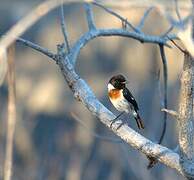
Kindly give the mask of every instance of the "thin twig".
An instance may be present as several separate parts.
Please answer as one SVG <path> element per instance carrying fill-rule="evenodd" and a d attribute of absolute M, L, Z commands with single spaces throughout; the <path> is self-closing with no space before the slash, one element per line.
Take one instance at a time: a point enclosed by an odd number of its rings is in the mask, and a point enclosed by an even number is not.
<path fill-rule="evenodd" d="M 131 37 L 138 40 L 145 42 L 153 42 L 159 44 L 166 45 L 167 38 L 163 38 L 156 36 L 149 36 L 139 32 L 140 31 L 133 32 L 129 32 L 125 30 L 121 29 L 109 29 L 107 30 L 103 29 L 99 29 L 97 30 L 89 31 L 82 36 L 75 44 L 68 55 L 63 56 L 59 59 L 58 64 L 61 70 L 63 75 L 74 95 L 76 99 L 80 101 L 87 107 L 90 112 L 101 120 L 106 126 L 110 127 L 111 120 L 115 118 L 115 115 L 111 112 L 97 99 L 92 91 L 85 81 L 75 72 L 74 66 L 81 48 L 85 46 L 89 41 L 97 37 L 104 36 L 111 36 L 113 35 L 118 36 Z M 113 132 L 116 134 L 133 147 L 139 150 L 147 156 L 156 157 L 160 161 L 170 167 L 174 168 L 181 173 L 183 172 L 180 167 L 179 158 L 179 154 L 175 153 L 171 150 L 165 147 L 152 142 L 148 139 L 138 133 L 126 125 L 123 125 L 120 129 L 116 131 L 116 129 L 112 128 Z"/>
<path fill-rule="evenodd" d="M 89 30 L 96 29 L 95 25 L 94 20 L 92 9 L 91 4 L 87 3 L 84 3 L 84 8 L 86 12 L 86 14 L 88 25 Z"/>
<path fill-rule="evenodd" d="M 71 52 L 70 51 L 70 47 L 69 43 L 68 38 L 66 27 L 64 16 L 64 7 L 62 3 L 60 7 L 61 13 L 60 18 L 61 16 L 60 20 L 61 18 L 61 28 L 63 35 L 65 43 L 67 49 L 67 53 Z"/>
<path fill-rule="evenodd" d="M 100 135 L 95 132 L 91 131 L 89 127 L 78 117 L 75 113 L 71 112 L 71 116 L 78 122 L 79 122 L 79 124 L 83 126 L 87 131 L 89 133 L 95 137 L 100 139 L 106 141 L 114 143 L 123 143 L 123 141 L 117 138 L 116 140 L 116 138 L 112 138 Z"/>
<path fill-rule="evenodd" d="M 166 32 L 161 35 L 161 37 L 166 37 L 169 33 L 173 31 L 174 28 L 172 24 L 166 31 Z"/>
<path fill-rule="evenodd" d="M 182 22 L 181 16 L 179 10 L 178 4 L 178 0 L 174 0 L 175 4 L 175 8 L 176 14 L 180 22 L 181 20 Z"/>
<path fill-rule="evenodd" d="M 4 168 L 4 180 L 11 180 L 12 175 L 13 153 L 13 145 L 16 120 L 16 102 L 15 83 L 15 76 L 14 57 L 14 45 L 13 45 L 9 48 L 8 53 L 8 117 L 7 124 L 6 143 L 5 161 Z"/>
<path fill-rule="evenodd" d="M 36 44 L 31 42 L 31 41 L 26 40 L 22 38 L 19 38 L 15 41 L 18 42 L 19 42 L 37 51 L 47 56 L 56 61 L 57 61 L 57 56 L 53 53 L 47 49 L 40 46 Z"/>
<path fill-rule="evenodd" d="M 168 91 L 167 93 L 168 87 L 168 75 L 167 62 L 165 53 L 164 48 L 164 46 L 163 45 L 159 45 L 160 49 L 160 53 L 162 61 L 163 67 L 163 73 L 164 89 L 164 99 L 163 104 L 164 102 L 164 108 L 167 109 L 167 104 L 168 102 L 167 95 Z M 161 136 L 159 140 L 159 144 L 161 144 L 165 134 L 166 130 L 166 129 L 167 113 L 164 113 L 163 122 L 163 127 Z"/>
<path fill-rule="evenodd" d="M 121 22 L 125 22 L 126 24 L 127 25 L 136 32 L 139 32 L 139 30 L 130 23 L 124 18 L 117 13 L 108 8 L 107 8 L 100 4 L 95 2 L 91 3 L 103 9 L 107 12 L 121 20 Z"/>
<path fill-rule="evenodd" d="M 182 49 L 173 39 L 170 40 L 181 52 L 186 53 L 186 50 Z"/>
<path fill-rule="evenodd" d="M 163 108 L 162 107 L 161 111 L 165 112 L 176 118 L 178 117 L 178 113 L 176 111 Z"/>
<path fill-rule="evenodd" d="M 142 18 L 141 19 L 140 23 L 138 24 L 137 29 L 139 29 L 140 32 L 142 28 L 143 28 L 145 21 L 149 14 L 154 8 L 155 7 L 149 7 L 145 12 Z"/>
<path fill-rule="evenodd" d="M 6 34 L 6 36 L 3 36 L 0 40 L 0 54 L 7 48 L 30 27 L 42 17 L 52 10 L 57 7 L 62 3 L 67 4 L 74 2 L 80 2 L 80 0 L 48 0 L 43 2 L 35 8 L 27 15 L 12 27 Z M 83 2 L 91 2 L 94 0 L 83 0 Z"/>
<path fill-rule="evenodd" d="M 164 96 L 162 104 L 163 108 L 164 106 L 166 110 L 167 108 L 167 89 L 168 79 L 167 62 L 164 50 L 164 46 L 163 45 L 159 45 L 160 49 L 160 53 L 162 61 L 163 67 L 163 72 L 164 88 Z M 165 111 L 163 118 L 163 123 L 162 130 L 159 141 L 158 140 L 158 144 L 161 144 L 164 138 L 164 137 L 166 130 L 167 114 Z M 157 158 L 151 156 L 147 156 L 148 160 L 149 158 L 149 163 L 147 167 L 149 169 L 153 167 L 158 161 Z M 159 89 L 160 91 L 160 88 Z"/>
<path fill-rule="evenodd" d="M 5 48 L 0 55 L 0 87 L 2 85 L 5 79 L 7 72 L 8 65 L 7 64 L 7 51 Z"/>

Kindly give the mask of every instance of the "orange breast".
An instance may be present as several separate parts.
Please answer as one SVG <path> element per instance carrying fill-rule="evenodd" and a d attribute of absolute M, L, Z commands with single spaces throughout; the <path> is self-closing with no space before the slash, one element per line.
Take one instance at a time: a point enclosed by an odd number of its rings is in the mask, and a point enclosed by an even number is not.
<path fill-rule="evenodd" d="M 110 98 L 112 99 L 116 99 L 121 97 L 122 96 L 121 92 L 122 94 L 121 90 L 113 89 L 114 90 L 110 90 L 109 93 L 108 93 Z"/>

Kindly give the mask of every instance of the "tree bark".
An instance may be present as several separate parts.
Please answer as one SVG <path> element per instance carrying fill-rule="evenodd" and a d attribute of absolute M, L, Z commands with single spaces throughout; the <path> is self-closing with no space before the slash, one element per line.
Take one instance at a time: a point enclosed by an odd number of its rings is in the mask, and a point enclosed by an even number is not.
<path fill-rule="evenodd" d="M 183 68 L 181 80 L 180 98 L 179 111 L 179 115 L 178 119 L 179 125 L 179 135 L 180 155 L 180 162 L 183 172 L 184 172 L 186 177 L 190 179 L 192 178 L 193 180 L 194 176 L 194 129 L 192 119 L 193 121 L 193 90 L 194 64 L 194 60 L 189 53 L 185 53 L 184 59 L 184 63 Z"/>

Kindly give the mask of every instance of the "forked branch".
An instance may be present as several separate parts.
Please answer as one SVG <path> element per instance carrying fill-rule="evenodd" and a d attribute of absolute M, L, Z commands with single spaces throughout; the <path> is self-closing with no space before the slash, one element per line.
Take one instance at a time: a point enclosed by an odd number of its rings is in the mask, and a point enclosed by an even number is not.
<path fill-rule="evenodd" d="M 62 73 L 69 86 L 72 91 L 75 98 L 83 103 L 93 115 L 95 115 L 103 123 L 108 127 L 110 127 L 111 120 L 117 117 L 110 111 L 97 99 L 92 91 L 85 81 L 77 74 L 74 68 L 77 58 L 82 48 L 91 40 L 101 36 L 121 36 L 135 39 L 141 42 L 145 42 L 160 45 L 161 55 L 164 50 L 164 46 L 170 46 L 166 43 L 171 39 L 177 38 L 175 34 L 170 34 L 171 30 L 167 32 L 166 35 L 160 36 L 149 35 L 142 32 L 136 27 L 135 27 L 124 18 L 119 15 L 111 10 L 106 8 L 101 5 L 94 3 L 96 5 L 102 8 L 113 15 L 120 19 L 122 22 L 125 21 L 127 25 L 131 28 L 131 32 L 126 29 L 98 29 L 95 25 L 93 18 L 92 11 L 90 7 L 86 5 L 86 12 L 89 31 L 82 35 L 76 42 L 72 47 L 73 48 L 69 47 L 69 53 L 66 53 L 63 45 L 58 45 L 58 52 L 59 53 L 55 54 L 40 47 L 33 43 L 26 41 L 19 41 L 24 44 L 42 53 L 57 62 Z M 116 134 L 122 139 L 133 147 L 137 149 L 149 157 L 153 157 L 164 164 L 170 167 L 175 169 L 182 174 L 183 174 L 179 161 L 179 155 L 173 151 L 161 145 L 154 143 L 138 133 L 126 125 L 121 126 L 119 130 L 116 131 L 117 124 L 113 125 L 112 131 Z M 141 28 L 146 18 L 143 18 L 143 22 Z"/>

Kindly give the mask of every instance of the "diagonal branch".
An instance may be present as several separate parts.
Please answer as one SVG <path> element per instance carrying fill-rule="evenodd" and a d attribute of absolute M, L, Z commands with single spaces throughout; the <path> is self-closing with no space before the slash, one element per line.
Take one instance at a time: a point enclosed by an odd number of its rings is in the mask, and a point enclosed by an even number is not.
<path fill-rule="evenodd" d="M 175 4 L 176 15 L 177 15 L 179 21 L 182 21 L 181 17 L 178 6 L 178 0 L 174 0 Z"/>
<path fill-rule="evenodd" d="M 88 25 L 89 30 L 91 30 L 96 29 L 95 25 L 94 20 L 92 9 L 91 5 L 88 3 L 84 3 L 84 8 L 86 12 L 86 14 Z"/>
<path fill-rule="evenodd" d="M 149 7 L 145 12 L 140 22 L 137 27 L 140 32 L 143 27 L 145 22 L 145 21 L 149 14 L 154 8 L 155 7 Z"/>
<path fill-rule="evenodd" d="M 162 36 L 161 34 L 161 37 L 165 37 L 168 36 L 169 33 L 173 31 L 174 28 L 172 24 L 166 31 Z"/>
<path fill-rule="evenodd" d="M 19 42 L 37 51 L 43 54 L 56 61 L 57 61 L 57 56 L 53 53 L 51 52 L 47 49 L 40 46 L 36 44 L 31 42 L 31 41 L 26 40 L 22 38 L 19 38 L 15 41 L 18 42 Z"/>
<path fill-rule="evenodd" d="M 134 30 L 132 33 L 123 29 L 93 29 L 81 36 L 70 50 L 69 54 L 64 53 L 64 48 L 58 48 L 58 54 L 53 56 L 52 57 L 42 51 L 31 44 L 29 46 L 48 56 L 52 58 L 56 58 L 58 64 L 64 77 L 77 100 L 82 102 L 84 106 L 86 106 L 90 112 L 96 116 L 103 123 L 108 127 L 110 127 L 111 122 L 116 116 L 111 112 L 97 99 L 92 91 L 85 81 L 79 77 L 74 68 L 77 58 L 82 47 L 83 47 L 91 40 L 98 37 L 103 36 L 119 36 L 131 38 L 138 40 L 141 42 L 153 43 L 158 44 L 163 48 L 163 46 L 168 46 L 167 41 L 170 39 L 176 38 L 176 36 L 172 35 L 165 37 L 146 35 L 141 32 L 136 28 L 135 28 L 124 18 L 110 10 L 100 5 L 100 7 L 104 9 L 111 14 L 117 17 L 124 22 Z M 154 143 L 138 133 L 126 125 L 121 126 L 119 130 L 116 130 L 116 122 L 112 129 L 113 132 L 126 142 L 143 153 L 147 156 L 157 158 L 157 160 L 170 167 L 175 169 L 182 174 L 182 172 L 179 161 L 179 155 L 171 150 L 165 147 L 158 144 Z M 24 43 L 23 41 L 20 42 Z M 1 45 L 2 40 L 0 44 Z"/>
<path fill-rule="evenodd" d="M 111 113 L 104 105 L 100 103 L 84 80 L 80 78 L 78 74 L 75 72 L 74 67 L 70 62 L 70 55 L 69 55 L 64 58 L 66 59 L 61 59 L 58 64 L 61 69 L 61 71 L 69 86 L 73 93 L 75 98 L 79 101 L 81 101 L 88 109 L 92 114 L 99 118 L 100 121 L 108 127 L 110 127 L 111 121 L 111 120 L 115 118 L 116 116 Z M 156 144 L 139 134 L 135 131 L 129 127 L 125 125 L 121 126 L 119 130 L 116 130 L 116 123 L 115 123 L 112 128 L 113 132 L 126 142 L 136 149 L 137 149 L 143 153 L 147 156 L 155 157 L 161 162 L 170 167 L 175 169 L 181 173 L 182 172 L 179 163 L 179 155 L 171 150 L 167 148 L 160 145 Z"/>
<path fill-rule="evenodd" d="M 60 7 L 61 12 L 61 16 L 60 14 L 61 20 L 61 28 L 63 35 L 65 43 L 67 49 L 67 53 L 71 52 L 70 51 L 70 45 L 69 44 L 67 32 L 65 27 L 66 27 L 65 23 L 64 14 L 64 8 L 62 3 Z"/>
<path fill-rule="evenodd" d="M 140 31 L 130 23 L 124 18 L 117 13 L 108 8 L 107 8 L 100 4 L 95 2 L 91 3 L 94 4 L 94 5 L 99 7 L 103 9 L 110 14 L 116 17 L 122 21 L 120 22 L 123 22 L 130 27 L 133 31 L 138 32 Z"/>

